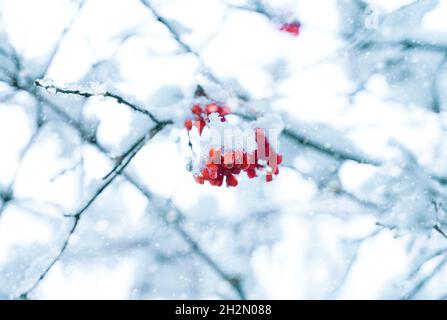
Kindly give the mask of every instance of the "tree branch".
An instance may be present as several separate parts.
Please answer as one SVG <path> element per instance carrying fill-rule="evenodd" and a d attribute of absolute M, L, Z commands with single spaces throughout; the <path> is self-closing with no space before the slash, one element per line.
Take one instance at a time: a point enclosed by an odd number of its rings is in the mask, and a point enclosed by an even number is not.
<path fill-rule="evenodd" d="M 373 41 L 369 41 L 358 44 L 358 49 L 364 50 L 368 50 L 372 49 L 379 50 L 384 48 L 393 47 L 400 47 L 404 50 L 421 50 L 434 51 L 443 53 L 447 53 L 447 45 L 439 44 L 411 39 L 406 39 L 399 41 L 381 41 L 377 42 Z"/>
<path fill-rule="evenodd" d="M 169 199 L 163 201 L 168 204 L 169 208 L 161 208 L 164 213 L 162 217 L 164 222 L 169 226 L 174 228 L 174 229 L 185 242 L 189 244 L 194 253 L 200 258 L 222 279 L 230 285 L 237 294 L 240 299 L 246 299 L 246 295 L 243 289 L 241 278 L 239 276 L 231 275 L 224 271 L 222 267 L 212 258 L 186 230 L 182 225 L 182 221 L 184 221 L 185 217 L 181 210 Z M 150 191 L 128 175 L 126 175 L 126 179 L 134 186 L 151 202 L 154 198 L 153 194 Z M 171 209 L 176 214 L 174 219 L 167 219 L 167 216 Z"/>
<path fill-rule="evenodd" d="M 184 241 L 188 243 L 195 254 L 217 274 L 230 285 L 241 299 L 246 297 L 242 285 L 240 277 L 230 275 L 223 271 L 223 268 L 218 265 L 211 257 L 189 234 L 184 228 L 180 229 L 168 223 L 181 237 Z M 42 102 L 63 119 L 68 124 L 78 131 L 83 140 L 91 144 L 108 157 L 110 158 L 106 149 L 102 146 L 92 137 L 88 133 L 79 122 L 56 105 L 36 91 L 31 89 L 28 92 Z M 42 276 L 37 279 L 36 284 L 19 296 L 26 299 L 31 291 L 32 292 L 45 277 L 52 267 L 60 258 L 65 251 L 72 234 L 74 233 L 78 225 L 79 220 L 82 214 L 94 201 L 103 190 L 98 190 L 94 197 L 87 202 L 87 204 L 76 213 L 69 216 L 74 219 L 73 227 L 70 231 L 60 250 L 62 252 L 55 257 L 44 271 Z M 152 193 L 123 171 L 122 176 L 142 194 L 149 201 L 153 200 Z M 106 188 L 105 184 L 110 181 L 111 177 L 115 177 L 122 172 L 125 167 L 124 164 L 129 162 L 123 160 L 122 164 L 118 164 L 114 170 L 108 175 L 102 189 Z M 135 143 L 133 146 L 136 148 L 141 144 Z M 167 125 L 171 122 L 162 122 L 163 125 Z M 133 152 L 126 152 L 130 155 Z M 124 158 L 130 160 L 132 159 Z"/>
<path fill-rule="evenodd" d="M 381 166 L 380 162 L 376 160 L 363 157 L 350 153 L 328 147 L 308 137 L 299 134 L 290 129 L 286 128 L 282 133 L 288 139 L 301 145 L 309 147 L 315 150 L 340 160 L 351 160 L 359 163 L 370 164 L 376 166 Z M 156 9 L 152 6 L 148 0 L 140 0 L 140 2 L 150 10 L 156 19 L 166 27 L 176 42 L 186 51 L 194 55 L 206 71 L 206 75 L 208 75 L 212 81 L 219 85 L 223 89 L 233 94 L 209 69 L 205 64 L 198 53 L 186 43 L 181 38 L 179 34 L 168 20 L 161 16 Z M 254 116 L 238 114 L 240 116 L 246 119 L 255 120 Z M 241 102 L 246 103 L 247 98 L 236 94 L 236 96 Z"/>
<path fill-rule="evenodd" d="M 86 0 L 82 0 L 79 4 L 74 15 L 72 17 L 68 24 L 65 27 L 59 36 L 53 49 L 49 56 L 41 73 L 39 77 L 40 78 L 44 77 L 47 73 L 55 57 L 59 51 L 61 45 L 63 41 L 69 30 L 70 30 L 83 7 L 86 2 Z"/>
<path fill-rule="evenodd" d="M 434 226 L 433 229 L 443 236 L 446 240 L 447 238 L 447 234 L 438 226 Z"/>
<path fill-rule="evenodd" d="M 63 88 L 59 86 L 52 84 L 48 84 L 44 83 L 40 80 L 35 80 L 35 86 L 43 88 L 48 91 L 52 91 L 55 93 L 59 93 L 71 95 L 76 95 L 81 96 L 87 98 L 98 96 L 114 99 L 117 103 L 122 104 L 127 106 L 131 109 L 135 111 L 143 114 L 147 116 L 154 122 L 158 124 L 162 122 L 154 115 L 149 111 L 135 104 L 116 94 L 107 91 L 98 93 L 94 92 L 90 92 L 85 90 L 79 89 L 73 89 Z"/>
<path fill-rule="evenodd" d="M 26 299 L 31 291 L 33 291 L 46 276 L 54 265 L 61 257 L 67 248 L 70 240 L 77 228 L 80 220 L 83 214 L 115 179 L 119 175 L 120 175 L 144 144 L 134 145 L 132 151 L 128 153 L 133 156 L 128 157 L 118 168 L 111 173 L 102 185 L 95 193 L 78 211 L 73 214 L 67 215 L 66 216 L 74 219 L 73 224 L 62 245 L 58 253 L 50 262 L 34 283 L 25 291 L 19 295 L 19 298 Z M 163 122 L 164 123 L 159 123 L 151 129 L 149 133 L 145 137 L 144 142 L 148 141 L 164 128 L 169 123 Z"/>

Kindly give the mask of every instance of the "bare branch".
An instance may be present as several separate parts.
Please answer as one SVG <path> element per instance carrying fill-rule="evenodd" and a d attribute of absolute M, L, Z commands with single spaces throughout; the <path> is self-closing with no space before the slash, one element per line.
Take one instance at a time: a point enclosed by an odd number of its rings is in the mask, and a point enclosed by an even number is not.
<path fill-rule="evenodd" d="M 283 130 L 283 135 L 289 139 L 296 142 L 301 145 L 309 147 L 324 154 L 328 155 L 335 158 L 339 160 L 351 160 L 357 162 L 357 163 L 368 164 L 376 166 L 380 166 L 381 164 L 379 161 L 361 156 L 341 150 L 326 146 L 305 136 L 303 136 L 287 128 Z"/>
<path fill-rule="evenodd" d="M 162 208 L 164 212 L 162 217 L 164 222 L 169 226 L 174 228 L 174 229 L 186 243 L 188 243 L 195 254 L 208 265 L 211 269 L 231 286 L 237 294 L 240 299 L 246 299 L 246 295 L 242 286 L 242 281 L 240 277 L 228 274 L 223 269 L 199 244 L 186 230 L 182 225 L 182 221 L 185 221 L 185 216 L 177 206 L 169 199 L 164 201 L 170 206 L 167 208 Z M 130 176 L 126 174 L 125 176 L 128 181 L 133 185 L 149 200 L 153 200 L 154 196 L 149 190 Z M 171 210 L 175 213 L 175 217 L 167 219 L 167 216 Z"/>
<path fill-rule="evenodd" d="M 218 274 L 221 278 L 229 283 L 232 288 L 237 292 L 239 297 L 243 298 L 245 295 L 242 288 L 241 281 L 238 277 L 231 276 L 224 272 L 223 273 L 223 268 L 219 267 L 217 263 L 213 261 L 207 253 L 202 249 L 195 240 L 195 244 L 192 248 L 196 254 Z M 152 201 L 153 197 L 152 193 L 127 174 L 123 173 L 123 177 L 145 196 L 147 200 Z M 49 102 L 49 107 L 53 110 L 59 110 L 63 117 L 70 119 L 69 123 L 77 130 L 80 132 L 81 136 L 85 136 L 82 126 L 69 115 L 64 112 L 53 103 Z M 194 239 L 183 229 L 174 228 L 185 241 L 192 245 L 191 239 Z M 122 163 L 117 165 L 115 169 L 108 175 L 108 180 L 112 176 L 119 174 L 123 167 L 124 159 Z M 107 151 L 95 141 L 91 140 L 85 140 L 94 145 L 98 150 L 107 155 Z M 140 147 L 138 140 L 129 150 L 134 150 Z M 179 209 L 177 208 L 171 203 L 172 208 L 182 216 Z M 130 152 L 126 153 L 130 155 L 134 153 Z M 129 161 L 132 159 L 125 158 Z"/>
<path fill-rule="evenodd" d="M 74 170 L 81 165 L 82 165 L 83 160 L 80 160 L 78 161 L 72 165 L 60 171 L 53 176 L 49 181 L 53 182 L 54 181 L 58 178 Z"/>
<path fill-rule="evenodd" d="M 138 144 L 130 154 L 133 154 L 126 161 L 121 164 L 119 168 L 109 175 L 106 181 L 102 185 L 94 194 L 78 211 L 73 214 L 66 215 L 66 216 L 74 219 L 73 224 L 62 245 L 58 253 L 50 262 L 34 283 L 24 292 L 19 295 L 19 298 L 26 299 L 31 291 L 32 292 L 45 277 L 54 265 L 61 257 L 67 248 L 70 240 L 73 234 L 76 230 L 78 226 L 80 219 L 83 214 L 115 179 L 119 175 L 120 175 L 130 162 L 131 160 L 142 147 Z M 159 123 L 151 129 L 149 133 L 145 137 L 144 141 L 148 141 L 164 128 L 168 124 L 165 122 Z"/>
<path fill-rule="evenodd" d="M 229 8 L 239 10 L 257 13 L 264 16 L 269 19 L 273 19 L 274 15 L 270 13 L 263 2 L 258 0 L 254 0 L 247 4 L 239 5 L 234 4 L 226 3 Z"/>
<path fill-rule="evenodd" d="M 21 298 L 27 298 L 30 292 L 32 292 L 45 277 L 52 267 L 60 258 L 65 251 L 72 235 L 75 231 L 78 225 L 80 217 L 85 211 L 111 182 L 111 179 L 120 174 L 131 159 L 125 157 L 126 160 L 116 166 L 116 167 L 107 177 L 107 179 L 102 188 L 98 190 L 95 194 L 77 213 L 70 215 L 74 220 L 73 226 L 66 238 L 62 246 L 59 254 L 57 254 L 32 287 L 20 295 Z M 191 247 L 194 253 L 203 261 L 215 272 L 233 288 L 240 298 L 244 298 L 245 294 L 242 288 L 242 283 L 239 277 L 229 275 L 223 271 L 223 268 L 218 265 L 200 246 L 184 229 L 177 228 L 173 228 Z M 89 136 L 87 132 L 79 122 L 61 109 L 55 104 L 47 99 L 37 92 L 30 90 L 31 94 L 44 103 L 52 110 L 59 115 L 70 125 L 78 131 L 83 139 L 97 148 L 101 152 L 110 157 L 106 149 L 99 144 L 96 140 Z M 150 201 L 154 198 L 148 190 L 127 174 L 123 172 L 122 176 L 130 183 L 134 186 Z M 135 148 L 139 148 L 140 144 L 134 143 Z M 170 123 L 165 122 L 160 125 L 164 126 Z M 134 153 L 128 152 L 129 156 Z"/>
<path fill-rule="evenodd" d="M 57 254 L 50 262 L 39 276 L 35 282 L 30 286 L 30 288 L 20 294 L 19 294 L 17 298 L 24 299 L 28 299 L 29 294 L 35 289 L 46 276 L 55 264 L 61 257 L 65 251 L 71 238 L 75 231 L 78 225 L 80 219 L 80 215 L 78 216 L 74 216 L 73 219 L 74 219 L 73 224 L 60 249 Z"/>
<path fill-rule="evenodd" d="M 303 146 L 308 147 L 316 151 L 327 155 L 331 157 L 341 161 L 348 160 L 363 164 L 367 164 L 375 166 L 380 166 L 382 163 L 378 160 L 358 155 L 331 147 L 324 144 L 306 136 L 300 134 L 288 128 L 286 128 L 282 131 L 282 135 L 291 141 Z M 235 113 L 235 115 L 247 120 L 254 120 L 257 118 L 254 116 L 243 113 Z"/>
<path fill-rule="evenodd" d="M 419 41 L 414 39 L 406 39 L 401 41 L 391 42 L 392 41 L 387 42 L 383 41 L 381 42 L 371 41 L 363 42 L 358 45 L 358 49 L 365 50 L 369 50 L 373 49 L 376 50 L 380 50 L 384 48 L 395 47 L 399 47 L 404 50 L 422 50 L 439 52 L 443 53 L 447 53 L 447 45 L 439 44 L 428 42 Z"/>
<path fill-rule="evenodd" d="M 433 229 L 443 236 L 443 237 L 447 239 L 447 234 L 438 226 L 434 226 Z"/>
<path fill-rule="evenodd" d="M 65 27 L 59 36 L 54 47 L 47 60 L 39 78 L 40 78 L 44 77 L 47 73 L 50 67 L 53 62 L 55 57 L 59 51 L 60 48 L 63 41 L 69 30 L 70 30 L 83 7 L 86 2 L 86 0 L 82 0 L 79 4 L 74 15 L 72 17 L 68 24 Z"/>
<path fill-rule="evenodd" d="M 87 90 L 62 88 L 53 84 L 45 84 L 40 80 L 36 80 L 34 84 L 38 87 L 41 87 L 47 90 L 52 90 L 56 92 L 54 93 L 59 93 L 71 95 L 76 95 L 81 96 L 87 98 L 101 96 L 101 97 L 110 98 L 114 99 L 117 103 L 126 105 L 131 109 L 135 111 L 143 114 L 147 116 L 154 122 L 158 124 L 163 122 L 158 119 L 149 111 L 127 100 L 119 95 L 112 93 L 107 91 L 99 93 L 86 91 Z"/>
<path fill-rule="evenodd" d="M 340 160 L 351 160 L 360 163 L 378 166 L 382 165 L 379 161 L 363 157 L 358 155 L 328 147 L 306 136 L 303 136 L 286 127 L 282 134 L 290 140 L 295 142 L 301 145 L 309 147 L 315 150 Z M 193 54 L 204 68 L 210 79 L 232 95 L 234 93 L 223 84 L 209 69 L 204 63 L 198 52 L 197 52 L 181 39 L 180 35 L 169 21 L 159 14 L 157 10 L 152 6 L 148 0 L 140 0 L 140 2 L 150 10 L 157 20 L 165 26 L 178 44 L 188 52 Z M 251 119 L 253 120 L 257 117 L 245 114 L 237 114 L 246 119 Z M 236 94 L 236 96 L 241 102 L 246 103 L 247 98 Z"/>
<path fill-rule="evenodd" d="M 127 165 L 127 164 L 137 153 L 144 145 L 147 140 L 149 135 L 145 135 L 139 139 L 122 155 L 118 158 L 119 160 L 115 166 L 107 175 L 103 177 L 103 181 L 104 180 L 108 179 L 111 175 L 119 171 L 122 167 Z"/>
<path fill-rule="evenodd" d="M 403 299 L 410 300 L 414 298 L 425 286 L 425 285 L 433 279 L 433 277 L 437 275 L 443 268 L 447 262 L 447 258 L 443 258 L 436 266 L 428 275 L 424 277 L 403 297 Z"/>
<path fill-rule="evenodd" d="M 158 21 L 165 26 L 173 38 L 183 50 L 195 56 L 200 65 L 202 69 L 202 73 L 212 81 L 223 88 L 227 91 L 232 91 L 225 86 L 223 82 L 222 82 L 213 74 L 209 68 L 205 63 L 201 57 L 200 54 L 184 41 L 182 40 L 180 35 L 178 32 L 169 20 L 163 17 L 152 5 L 149 0 L 140 0 L 141 3 L 150 10 L 152 14 L 156 19 Z M 247 97 L 238 96 L 238 98 L 245 101 Z"/>

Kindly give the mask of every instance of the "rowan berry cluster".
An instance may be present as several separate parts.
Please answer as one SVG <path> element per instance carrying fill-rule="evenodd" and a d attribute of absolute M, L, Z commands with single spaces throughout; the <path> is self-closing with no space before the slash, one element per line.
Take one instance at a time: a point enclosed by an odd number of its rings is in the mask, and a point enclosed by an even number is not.
<path fill-rule="evenodd" d="M 235 148 L 227 145 L 221 141 L 210 145 L 205 142 L 205 149 L 202 148 L 202 155 L 205 153 L 205 157 L 201 155 L 198 166 L 194 169 L 196 183 L 203 184 L 207 181 L 213 186 L 222 186 L 225 181 L 226 187 L 236 187 L 239 183 L 237 178 L 241 173 L 245 172 L 248 178 L 252 179 L 260 175 L 264 175 L 267 182 L 273 181 L 273 176 L 279 174 L 279 170 L 278 166 L 282 161 L 282 155 L 278 154 L 268 140 L 265 129 L 254 126 L 255 129 L 249 129 L 247 139 L 251 141 L 249 148 Z M 237 137 L 237 130 L 233 125 L 229 123 L 225 117 L 231 113 L 230 108 L 225 104 L 211 100 L 203 88 L 199 85 L 196 89 L 194 97 L 200 100 L 191 107 L 192 118 L 187 119 L 184 123 L 185 128 L 190 132 L 194 126 L 198 129 L 199 136 L 202 142 L 207 140 L 206 134 L 202 135 L 203 131 L 205 127 L 218 132 L 222 135 L 221 130 L 229 130 Z"/>
<path fill-rule="evenodd" d="M 203 107 L 199 104 L 194 105 L 191 109 L 192 114 L 193 112 L 194 118 L 192 119 L 187 119 L 184 124 L 186 129 L 189 131 L 194 127 L 198 129 L 200 136 L 202 133 L 204 128 L 205 128 L 208 117 L 211 113 L 218 113 L 221 118 L 221 121 L 224 122 L 226 121 L 225 116 L 230 113 L 230 109 L 226 106 L 221 105 L 218 103 L 214 102 L 207 104 Z"/>
<path fill-rule="evenodd" d="M 195 176 L 196 183 L 203 184 L 207 181 L 213 186 L 222 186 L 225 179 L 226 187 L 236 187 L 238 184 L 237 176 L 244 171 L 250 179 L 257 177 L 259 172 L 265 172 L 266 181 L 269 182 L 273 180 L 273 175 L 279 175 L 279 170 L 278 166 L 282 161 L 282 155 L 276 153 L 270 144 L 263 129 L 257 127 L 256 132 L 256 141 L 257 147 L 253 152 L 237 151 L 233 151 L 223 152 L 221 148 L 210 148 L 208 156 L 205 165 L 200 174 Z"/>

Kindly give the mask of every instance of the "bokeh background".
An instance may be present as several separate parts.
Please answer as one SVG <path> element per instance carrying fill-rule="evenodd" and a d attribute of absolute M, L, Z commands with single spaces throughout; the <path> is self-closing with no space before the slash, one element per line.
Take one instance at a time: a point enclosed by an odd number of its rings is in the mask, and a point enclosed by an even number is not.
<path fill-rule="evenodd" d="M 314 1 L 294 0 L 82 0 L 0 0 L 0 299 L 240 299 L 447 299 L 447 134 L 447 1 L 425 0 L 318 0 Z M 241 178 L 237 189 L 197 184 L 187 169 L 191 154 L 183 121 L 189 113 L 197 86 L 202 86 L 209 96 L 230 106 L 235 113 L 229 121 L 249 121 L 268 113 L 280 116 L 285 126 L 278 148 L 285 158 L 277 178 L 268 184 L 262 179 Z M 117 95 L 170 123 L 145 142 L 123 170 L 103 179 L 111 169 L 122 164 L 124 152 L 155 125 L 145 114 L 102 94 L 106 91 Z M 299 36 L 280 31 L 282 23 L 300 21 Z M 51 86 L 93 94 L 91 98 L 59 92 Z M 48 90 L 34 85 L 40 78 Z"/>

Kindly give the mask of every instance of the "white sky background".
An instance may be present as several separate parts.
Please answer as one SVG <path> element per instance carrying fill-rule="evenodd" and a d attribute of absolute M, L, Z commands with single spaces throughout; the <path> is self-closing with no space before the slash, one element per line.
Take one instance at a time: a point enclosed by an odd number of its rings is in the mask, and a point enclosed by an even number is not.
<path fill-rule="evenodd" d="M 410 233 L 385 230 L 362 242 L 356 241 L 377 231 L 376 217 L 363 208 L 320 191 L 315 182 L 288 168 L 282 168 L 278 178 L 270 184 L 243 178 L 236 190 L 197 185 L 185 167 L 187 155 L 186 136 L 181 124 L 187 104 L 170 108 L 173 87 L 188 95 L 201 80 L 196 59 L 192 55 L 176 53 L 177 47 L 167 32 L 137 0 L 88 0 L 63 42 L 47 76 L 58 84 L 85 83 L 85 74 L 93 63 L 106 59 L 113 60 L 95 80 L 104 88 L 113 87 L 177 121 L 176 127 L 150 141 L 133 161 L 131 170 L 155 193 L 172 199 L 187 215 L 205 247 L 229 270 L 251 274 L 246 285 L 249 298 L 359 298 L 363 299 L 400 298 L 406 288 L 404 278 L 413 265 L 415 253 L 428 242 L 433 246 L 442 246 L 442 238 L 434 233 L 415 237 Z M 163 15 L 183 28 L 183 40 L 196 49 L 213 72 L 223 79 L 234 79 L 258 101 L 253 108 L 282 114 L 286 124 L 300 128 L 325 125 L 348 137 L 364 154 L 383 159 L 392 159 L 397 153 L 389 141 L 396 140 L 416 154 L 420 164 L 430 166 L 437 172 L 446 172 L 446 162 L 435 161 L 440 148 L 445 145 L 445 114 L 435 114 L 417 105 L 408 105 L 386 99 L 391 89 L 383 75 L 375 75 L 366 84 L 366 88 L 350 104 L 347 94 L 357 88 L 342 58 L 334 55 L 347 44 L 339 35 L 341 29 L 337 2 L 329 0 L 306 1 L 292 0 L 270 1 L 276 9 L 299 18 L 303 25 L 299 38 L 277 31 L 279 27 L 260 14 L 229 8 L 220 0 L 165 0 L 152 2 Z M 137 284 L 146 276 L 152 286 L 142 297 L 157 298 L 223 298 L 229 291 L 199 262 L 188 262 L 184 270 L 145 259 L 145 249 L 108 249 L 121 239 L 134 240 L 146 235 L 147 203 L 135 190 L 122 183 L 111 187 L 86 214 L 67 252 L 33 294 L 33 298 L 139 298 Z M 41 216 L 14 205 L 8 207 L 0 218 L 0 273 L 4 282 L 0 284 L 0 297 L 12 295 L 28 283 L 54 253 L 67 228 L 60 213 L 75 211 L 112 165 L 89 146 L 83 148 L 85 172 L 83 182 L 75 171 L 52 181 L 51 177 L 79 160 L 78 141 L 67 127 L 55 126 L 41 131 L 39 142 L 26 158 L 19 171 L 13 193 L 18 197 L 53 203 L 40 206 Z M 49 0 L 0 0 L 0 19 L 13 45 L 27 60 L 40 64 L 73 14 L 75 6 L 71 1 Z M 11 103 L 0 103 L 0 185 L 6 185 L 16 171 L 18 151 L 27 143 L 33 127 L 26 96 L 20 96 Z M 100 121 L 97 139 L 117 156 L 145 129 L 130 111 L 107 100 L 94 98 L 86 104 L 85 116 Z M 338 174 L 342 184 L 349 191 L 357 191 L 377 169 L 347 161 Z M 229 235 L 218 229 L 249 217 L 252 212 L 275 209 L 265 232 L 255 229 Z M 420 28 L 430 34 L 447 32 L 447 0 L 425 15 Z M 305 159 L 285 144 L 282 149 L 288 165 L 311 170 L 320 160 Z M 287 62 L 287 78 L 280 82 L 273 81 L 267 69 L 279 58 Z M 437 298 L 446 286 L 447 274 L 443 271 L 435 285 L 431 284 L 421 293 L 421 297 Z M 371 1 L 383 15 L 411 1 Z M 172 234 L 159 231 L 154 243 L 162 248 L 173 240 Z M 237 250 L 254 240 L 249 237 L 262 238 L 247 255 L 238 255 Z M 118 44 L 120 37 L 132 31 L 137 32 L 122 45 Z M 332 135 L 330 143 L 344 145 L 344 139 Z M 193 290 L 209 284 L 209 288 L 194 296 Z M 344 273 L 352 259 L 356 259 L 345 278 Z M 428 273 L 434 266 L 427 264 L 423 272 Z M 326 162 L 321 162 L 321 171 L 327 171 Z M 236 5 L 243 1 L 227 1 Z M 199 280 L 189 278 L 196 273 Z"/>

